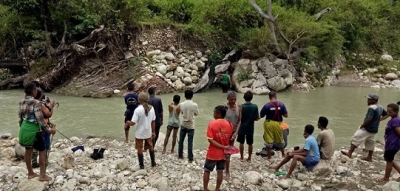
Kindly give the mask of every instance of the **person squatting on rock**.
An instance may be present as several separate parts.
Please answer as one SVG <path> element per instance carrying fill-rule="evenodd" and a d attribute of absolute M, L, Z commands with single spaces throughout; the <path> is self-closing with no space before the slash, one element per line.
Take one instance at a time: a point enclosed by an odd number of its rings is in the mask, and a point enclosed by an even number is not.
<path fill-rule="evenodd" d="M 254 122 L 259 120 L 260 119 L 257 105 L 252 103 L 251 102 L 253 98 L 253 95 L 251 91 L 246 91 L 243 97 L 245 101 L 245 103 L 241 105 L 242 113 L 240 125 L 240 126 L 236 131 L 233 137 L 237 137 L 237 142 L 241 143 L 239 147 L 240 151 L 240 160 L 243 161 L 244 144 L 245 140 L 248 145 L 248 156 L 247 161 L 251 163 L 251 157 L 253 149 L 254 137 Z"/>
<path fill-rule="evenodd" d="M 135 109 L 133 116 L 131 121 L 127 121 L 125 126 L 131 126 L 136 125 L 135 138 L 136 136 L 135 143 L 135 147 L 137 151 L 139 164 L 140 169 L 144 169 L 144 162 L 143 149 L 148 150 L 150 155 L 151 163 L 152 167 L 156 166 L 154 149 L 153 144 L 152 138 L 153 140 L 156 136 L 155 129 L 156 117 L 154 107 L 148 104 L 149 98 L 148 94 L 144 92 L 141 92 L 138 97 L 138 101 L 140 105 Z M 144 144 L 144 149 L 143 147 Z"/>
<path fill-rule="evenodd" d="M 241 121 L 242 111 L 242 107 L 240 104 L 236 103 L 237 97 L 236 93 L 234 91 L 230 91 L 229 93 L 228 91 L 227 99 L 228 101 L 226 105 L 227 107 L 226 116 L 225 114 L 225 119 L 233 125 L 233 132 L 236 132 L 239 127 L 240 127 Z M 228 181 L 230 178 L 230 156 L 226 159 L 225 177 Z M 233 146 L 237 135 L 238 134 L 234 133 L 231 138 L 230 141 L 230 145 Z"/>
<path fill-rule="evenodd" d="M 375 136 L 378 132 L 380 121 L 384 120 L 388 117 L 386 112 L 382 106 L 378 104 L 379 96 L 375 94 L 370 94 L 366 96 L 367 100 L 368 108 L 366 116 L 363 123 L 355 133 L 352 138 L 350 148 L 348 152 L 340 151 L 345 155 L 351 158 L 353 153 L 356 148 L 360 146 L 365 141 L 365 149 L 368 150 L 368 156 L 361 159 L 363 160 L 372 161 L 372 157 L 375 146 Z"/>
<path fill-rule="evenodd" d="M 170 135 L 173 130 L 173 138 L 172 142 L 171 153 L 174 153 L 174 149 L 177 141 L 177 133 L 180 126 L 180 122 L 179 115 L 181 111 L 180 104 L 179 106 L 180 100 L 180 96 L 178 95 L 174 95 L 173 98 L 173 103 L 171 103 L 168 107 L 169 112 L 169 116 L 167 130 L 164 142 L 163 153 L 164 154 L 166 153 L 166 149 Z"/>
<path fill-rule="evenodd" d="M 125 143 L 128 143 L 129 141 L 129 132 L 130 126 L 125 126 L 126 122 L 131 120 L 135 110 L 138 106 L 138 95 L 135 91 L 134 93 L 134 88 L 135 88 L 133 83 L 129 83 L 127 86 L 128 92 L 124 97 L 124 101 L 126 106 L 126 110 L 124 114 L 125 117 L 124 122 L 125 139 Z"/>
<path fill-rule="evenodd" d="M 400 117 L 398 116 L 399 108 L 399 103 L 397 104 L 392 103 L 387 106 L 387 113 L 391 118 L 388 122 L 385 129 L 385 133 L 384 137 L 385 139 L 384 158 L 386 162 L 386 166 L 384 178 L 378 179 L 379 182 L 388 182 L 391 174 L 392 168 L 396 169 L 400 174 L 400 166 L 394 162 L 394 158 L 397 153 L 400 149 Z M 396 181 L 400 181 L 399 177 Z"/>
<path fill-rule="evenodd" d="M 261 118 L 265 117 L 264 128 L 264 135 L 263 137 L 266 144 L 267 154 L 267 159 L 270 159 L 272 155 L 272 149 L 275 144 L 280 150 L 283 157 L 285 154 L 284 152 L 285 142 L 281 125 L 282 121 L 283 121 L 283 117 L 288 118 L 288 113 L 286 107 L 283 103 L 277 100 L 277 96 L 275 92 L 270 92 L 269 95 L 270 102 L 264 105 L 260 112 L 260 116 Z"/>
<path fill-rule="evenodd" d="M 153 106 L 155 113 L 156 117 L 155 130 L 156 136 L 153 140 L 153 147 L 155 147 L 159 135 L 160 129 L 163 123 L 163 108 L 162 101 L 159 97 L 158 99 L 155 95 L 156 93 L 156 88 L 154 87 L 150 87 L 148 90 L 148 94 L 150 95 L 149 102 L 149 104 Z"/>
<path fill-rule="evenodd" d="M 195 118 L 199 113 L 198 104 L 192 101 L 193 95 L 193 91 L 191 90 L 187 90 L 184 92 L 186 100 L 180 104 L 182 119 L 181 128 L 179 137 L 178 156 L 181 159 L 183 159 L 183 155 L 184 141 L 187 133 L 188 137 L 188 158 L 189 162 L 193 162 L 194 158 L 193 157 L 193 141 L 195 130 Z"/>
<path fill-rule="evenodd" d="M 303 149 L 298 150 L 290 152 L 288 152 L 283 160 L 276 166 L 270 166 L 270 168 L 276 170 L 274 171 L 278 171 L 281 167 L 292 159 L 291 165 L 289 170 L 287 174 L 284 178 L 290 178 L 297 164 L 297 161 L 300 161 L 306 168 L 310 168 L 315 166 L 319 163 L 320 159 L 320 153 L 316 139 L 314 138 L 312 134 L 314 130 L 314 126 L 310 125 L 306 125 L 304 131 L 303 135 L 306 140 Z"/>
<path fill-rule="evenodd" d="M 42 108 L 42 103 L 34 98 L 37 93 L 37 89 L 35 83 L 28 83 L 24 88 L 25 94 L 25 98 L 19 104 L 19 114 L 18 112 L 20 129 L 19 136 L 19 141 L 20 145 L 26 148 L 25 155 L 25 162 L 27 167 L 28 173 L 28 180 L 39 176 L 39 181 L 49 181 L 52 179 L 46 175 L 46 165 L 45 167 L 46 156 L 44 140 L 40 131 L 40 130 L 45 131 L 51 134 L 55 134 L 55 129 L 51 128 L 44 120 Z M 35 174 L 32 168 L 31 160 L 33 149 L 39 150 L 39 156 L 40 174 Z"/>
<path fill-rule="evenodd" d="M 52 116 L 54 110 L 55 100 L 50 100 L 49 97 L 46 97 L 43 90 L 40 87 L 40 85 L 38 81 L 32 81 L 32 83 L 34 83 L 37 88 L 37 93 L 35 97 L 35 99 L 41 102 L 42 104 L 42 109 L 44 117 L 44 121 L 52 127 L 53 127 L 51 123 L 50 124 L 50 119 Z M 50 135 L 49 133 L 45 131 L 41 131 L 44 141 L 46 153 L 46 157 L 47 157 L 50 149 Z M 37 150 L 33 150 L 32 157 L 32 166 L 33 168 L 37 168 L 40 166 L 38 162 L 38 158 L 39 154 Z M 48 164 L 48 159 L 46 158 L 46 167 Z"/>
<path fill-rule="evenodd" d="M 318 128 L 322 131 L 318 134 L 317 138 L 317 142 L 320 150 L 320 158 L 326 160 L 330 160 L 332 157 L 334 153 L 335 149 L 335 137 L 334 132 L 330 129 L 327 128 L 329 122 L 327 118 L 323 116 L 320 116 L 318 120 Z"/>
<path fill-rule="evenodd" d="M 233 131 L 232 123 L 224 119 L 227 111 L 227 107 L 222 105 L 218 105 L 220 106 L 215 107 L 213 117 L 214 115 L 214 119 L 208 124 L 207 133 L 206 133 L 209 144 L 208 150 L 207 151 L 206 158 L 204 166 L 203 183 L 203 187 L 205 191 L 209 190 L 208 189 L 208 185 L 211 172 L 216 168 L 217 174 L 217 183 L 215 189 L 217 191 L 219 190 L 223 179 L 223 172 L 225 167 L 225 163 L 227 159 L 224 150 L 228 149 L 231 145 L 230 142 Z"/>

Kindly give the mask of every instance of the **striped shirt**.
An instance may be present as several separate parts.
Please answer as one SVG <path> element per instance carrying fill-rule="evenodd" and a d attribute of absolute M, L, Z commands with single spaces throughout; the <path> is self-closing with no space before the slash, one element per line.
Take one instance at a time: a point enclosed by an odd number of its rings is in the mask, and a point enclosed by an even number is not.
<path fill-rule="evenodd" d="M 43 131 L 49 131 L 49 127 L 47 123 L 44 120 L 44 116 L 41 109 L 42 103 L 31 96 L 26 96 L 25 99 L 19 102 L 19 110 L 18 114 L 19 118 L 19 126 L 21 126 L 23 120 L 30 121 L 28 122 L 34 123 L 38 123 L 41 127 Z"/>

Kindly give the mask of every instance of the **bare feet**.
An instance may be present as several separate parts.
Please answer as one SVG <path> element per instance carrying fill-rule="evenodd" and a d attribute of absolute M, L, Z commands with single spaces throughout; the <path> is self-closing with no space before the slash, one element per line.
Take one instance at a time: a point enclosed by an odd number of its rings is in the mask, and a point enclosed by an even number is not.
<path fill-rule="evenodd" d="M 280 176 L 279 179 L 285 179 L 290 178 L 290 176 L 289 178 L 286 174 L 286 176 Z"/>
<path fill-rule="evenodd" d="M 51 181 L 52 179 L 52 178 L 46 175 L 42 176 L 40 176 L 39 179 L 39 181 Z"/>
<path fill-rule="evenodd" d="M 171 150 L 171 154 L 174 154 L 175 153 L 174 150 Z"/>
<path fill-rule="evenodd" d="M 228 173 L 226 173 L 224 177 L 224 180 L 229 181 L 230 179 L 230 174 Z"/>
<path fill-rule="evenodd" d="M 276 171 L 280 170 L 276 167 L 278 166 L 274 166 L 273 165 L 269 166 L 269 169 L 272 169 Z"/>
<path fill-rule="evenodd" d="M 349 155 L 347 152 L 343 151 L 341 151 L 342 154 L 350 158 L 352 157 L 350 156 Z"/>
<path fill-rule="evenodd" d="M 389 181 L 389 179 L 381 178 L 376 181 L 379 183 L 385 183 Z"/>
<path fill-rule="evenodd" d="M 40 176 L 36 173 L 32 173 L 34 174 L 28 174 L 28 179 L 32 179 L 33 178 L 38 177 Z"/>
<path fill-rule="evenodd" d="M 127 139 L 123 142 L 128 143 L 129 143 L 129 139 L 128 141 Z"/>
<path fill-rule="evenodd" d="M 247 158 L 249 159 L 246 159 L 246 163 L 247 162 L 251 163 L 251 158 Z"/>
<path fill-rule="evenodd" d="M 364 157 L 362 157 L 361 160 L 368 161 L 368 162 L 372 162 L 372 158 Z"/>
<path fill-rule="evenodd" d="M 164 149 L 162 152 L 162 154 L 166 154 L 166 150 Z"/>
<path fill-rule="evenodd" d="M 266 160 L 270 160 L 272 158 L 269 156 L 267 157 L 261 157 Z"/>
<path fill-rule="evenodd" d="M 242 163 L 244 160 L 243 158 L 239 158 L 239 159 Z"/>

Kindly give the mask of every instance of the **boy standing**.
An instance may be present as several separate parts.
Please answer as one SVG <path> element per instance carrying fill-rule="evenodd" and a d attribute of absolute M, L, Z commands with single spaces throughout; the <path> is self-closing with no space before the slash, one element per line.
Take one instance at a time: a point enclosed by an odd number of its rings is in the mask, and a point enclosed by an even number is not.
<path fill-rule="evenodd" d="M 126 110 L 124 116 L 125 114 L 124 124 L 126 124 L 126 122 L 131 120 L 135 110 L 138 106 L 138 94 L 134 92 L 134 85 L 133 83 L 129 83 L 127 86 L 129 92 L 124 96 L 124 100 L 126 105 Z M 125 143 L 128 143 L 129 141 L 129 132 L 130 126 L 125 126 L 124 131 L 125 129 Z"/>
<path fill-rule="evenodd" d="M 210 144 L 207 151 L 205 165 L 204 163 L 203 186 L 204 190 L 208 190 L 208 186 L 210 174 L 216 166 L 217 176 L 217 182 L 215 190 L 218 191 L 221 185 L 223 177 L 223 170 L 224 172 L 226 158 L 224 150 L 230 148 L 230 139 L 232 135 L 233 129 L 232 124 L 228 122 L 228 121 L 224 119 L 226 114 L 227 108 L 228 107 L 220 105 L 214 108 L 214 120 L 209 123 L 207 131 L 207 137 Z"/>

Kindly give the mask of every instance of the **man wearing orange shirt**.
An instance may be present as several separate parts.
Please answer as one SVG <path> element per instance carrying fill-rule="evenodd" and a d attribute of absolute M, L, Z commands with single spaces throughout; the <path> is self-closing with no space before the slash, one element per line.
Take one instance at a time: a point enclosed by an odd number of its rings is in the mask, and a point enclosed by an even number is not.
<path fill-rule="evenodd" d="M 214 108 L 214 120 L 209 123 L 207 131 L 207 137 L 210 144 L 207 151 L 205 165 L 204 163 L 203 186 L 203 190 L 208 190 L 208 186 L 210 174 L 216 166 L 217 176 L 217 183 L 215 189 L 216 191 L 219 190 L 223 179 L 223 172 L 225 168 L 225 162 L 226 158 L 224 150 L 229 149 L 231 136 L 233 132 L 233 127 L 231 123 L 224 119 L 227 111 L 227 107 L 220 105 Z"/>

